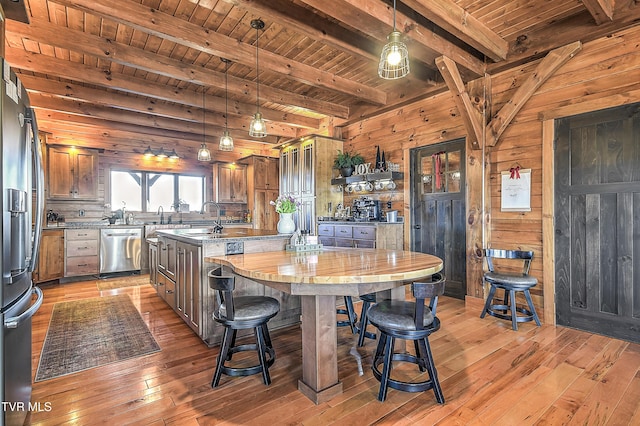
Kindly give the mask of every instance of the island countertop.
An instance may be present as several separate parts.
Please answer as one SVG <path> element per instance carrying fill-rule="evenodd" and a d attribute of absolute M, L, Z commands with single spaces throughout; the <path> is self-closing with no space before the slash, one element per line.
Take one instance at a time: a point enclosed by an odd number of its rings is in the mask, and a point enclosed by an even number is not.
<path fill-rule="evenodd" d="M 230 266 L 235 273 L 261 282 L 270 282 L 272 286 L 292 294 L 315 294 L 356 295 L 378 290 L 381 282 L 396 282 L 398 286 L 403 282 L 428 277 L 442 269 L 442 260 L 434 256 L 422 253 L 399 250 L 369 249 L 351 249 L 326 247 L 318 251 L 297 253 L 284 251 L 244 254 L 209 257 L 204 260 Z"/>
<path fill-rule="evenodd" d="M 292 236 L 288 234 L 280 234 L 276 231 L 244 228 L 223 229 L 221 233 L 214 233 L 212 227 L 204 227 L 202 228 L 161 229 L 156 230 L 158 235 L 165 236 L 181 241 L 192 244 L 201 244 L 204 242 L 222 242 L 231 241 L 288 239 Z"/>

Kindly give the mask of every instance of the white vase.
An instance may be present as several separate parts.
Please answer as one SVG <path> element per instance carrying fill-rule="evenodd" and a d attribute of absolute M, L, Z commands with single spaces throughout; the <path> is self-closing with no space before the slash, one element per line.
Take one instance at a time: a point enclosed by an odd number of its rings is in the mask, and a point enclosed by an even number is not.
<path fill-rule="evenodd" d="M 280 218 L 277 224 L 277 229 L 278 233 L 285 234 L 291 234 L 295 231 L 296 227 L 295 223 L 293 219 L 293 213 L 280 213 Z"/>

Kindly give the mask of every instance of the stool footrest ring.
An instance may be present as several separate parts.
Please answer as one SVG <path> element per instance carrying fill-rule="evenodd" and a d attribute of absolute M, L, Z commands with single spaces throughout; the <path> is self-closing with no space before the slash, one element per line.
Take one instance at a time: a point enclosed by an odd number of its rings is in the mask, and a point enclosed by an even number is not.
<path fill-rule="evenodd" d="M 486 309 L 486 313 L 494 317 L 495 317 L 507 320 L 512 320 L 511 314 L 506 314 L 507 311 L 511 311 L 511 307 L 507 305 L 501 305 L 497 304 L 495 305 L 491 305 Z M 518 323 L 525 322 L 529 322 L 534 320 L 534 314 L 529 310 L 522 307 L 516 307 L 515 311 L 524 315 L 522 316 L 516 316 L 516 320 Z M 504 313 L 500 313 L 495 311 L 501 311 L 506 312 Z"/>
<path fill-rule="evenodd" d="M 396 380 L 389 377 L 388 382 L 388 386 L 397 390 L 409 392 L 422 392 L 428 390 L 433 389 L 434 385 L 433 381 L 431 379 L 418 382 L 408 382 Z M 426 368 L 420 360 L 420 359 L 413 355 L 400 353 L 394 353 L 392 356 L 392 361 L 396 362 L 409 362 L 419 366 L 420 370 L 424 372 Z M 384 363 L 384 359 L 381 355 L 373 361 L 372 370 L 375 378 L 380 381 L 382 377 L 382 373 L 378 366 Z"/>
<path fill-rule="evenodd" d="M 222 373 L 231 376 L 246 376 L 256 374 L 262 372 L 262 367 L 260 364 L 248 367 L 237 367 L 221 366 Z M 257 344 L 247 344 L 234 347 L 229 350 L 229 359 L 231 358 L 231 354 L 246 351 L 257 351 Z M 275 361 L 275 352 L 273 348 L 269 347 L 265 350 L 267 357 L 267 361 L 266 363 L 268 367 L 272 366 Z"/>

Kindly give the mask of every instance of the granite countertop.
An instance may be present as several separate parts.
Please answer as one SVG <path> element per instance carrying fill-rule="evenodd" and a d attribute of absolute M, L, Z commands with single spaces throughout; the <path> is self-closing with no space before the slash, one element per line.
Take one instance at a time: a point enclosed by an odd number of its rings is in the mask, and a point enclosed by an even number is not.
<path fill-rule="evenodd" d="M 98 229 L 107 228 L 138 228 L 147 227 L 162 228 L 166 227 L 169 228 L 173 227 L 180 228 L 199 228 L 212 225 L 214 221 L 185 221 L 182 223 L 176 222 L 169 224 L 161 224 L 138 221 L 136 221 L 132 224 L 109 224 L 107 220 L 100 221 L 82 222 L 77 221 L 71 222 L 46 223 L 43 229 L 65 229 L 94 228 Z M 233 228 L 239 228 L 252 227 L 251 223 L 235 221 L 228 221 L 222 220 L 223 226 Z"/>
<path fill-rule="evenodd" d="M 263 230 L 247 228 L 241 228 L 223 229 L 221 233 L 214 233 L 209 226 L 204 228 L 174 229 L 159 229 L 156 231 L 159 236 L 164 236 L 192 244 L 197 244 L 219 242 L 225 242 L 241 240 L 288 239 L 292 236 L 289 234 L 280 234 L 276 231 Z"/>
<path fill-rule="evenodd" d="M 330 219 L 328 220 L 318 220 L 318 225 L 323 224 L 333 225 L 331 224 L 340 225 L 363 226 L 398 225 L 404 225 L 403 221 L 392 222 L 380 221 L 364 221 L 344 220 L 340 220 Z"/>

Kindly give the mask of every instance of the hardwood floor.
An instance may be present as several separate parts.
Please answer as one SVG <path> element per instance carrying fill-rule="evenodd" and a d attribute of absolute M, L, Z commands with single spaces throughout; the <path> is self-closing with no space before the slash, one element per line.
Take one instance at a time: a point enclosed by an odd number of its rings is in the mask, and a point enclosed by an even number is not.
<path fill-rule="evenodd" d="M 271 332 L 277 358 L 271 370 L 272 386 L 264 386 L 259 375 L 237 378 L 223 377 L 220 388 L 212 389 L 210 385 L 218 348 L 209 349 L 147 285 L 99 292 L 93 281 L 44 286 L 45 302 L 33 320 L 33 370 L 35 374 L 53 306 L 56 302 L 121 293 L 129 294 L 162 349 L 157 353 L 34 384 L 32 402 L 51 409 L 31 413 L 28 420 L 33 425 L 126 425 L 238 425 L 243 424 L 266 425 L 298 424 L 313 425 L 341 424 L 430 425 L 543 425 L 574 424 L 621 425 L 640 424 L 640 345 L 566 328 L 536 327 L 534 323 L 521 324 L 519 332 L 513 332 L 509 322 L 493 318 L 480 319 L 478 312 L 465 309 L 463 301 L 443 297 L 437 310 L 443 326 L 431 339 L 436 364 L 446 400 L 444 405 L 436 404 L 432 391 L 411 394 L 390 389 L 386 402 L 380 403 L 376 399 L 379 384 L 372 376 L 370 365 L 375 343 L 369 339 L 360 352 L 363 356 L 364 376 L 358 376 L 355 358 L 348 354 L 356 339 L 346 327 L 339 329 L 339 372 L 345 393 L 317 407 L 297 390 L 297 381 L 301 374 L 300 328 L 292 327 Z M 416 375 L 413 370 L 398 368 L 398 373 Z"/>

